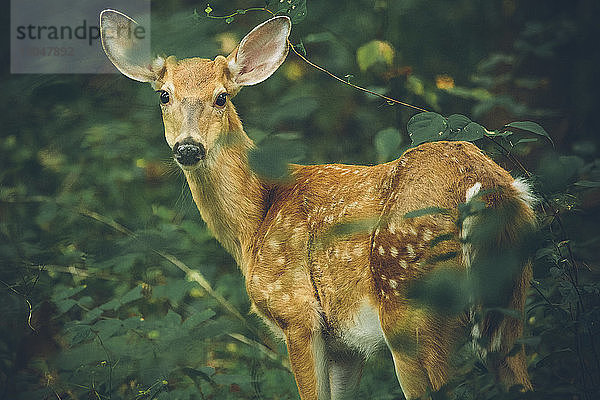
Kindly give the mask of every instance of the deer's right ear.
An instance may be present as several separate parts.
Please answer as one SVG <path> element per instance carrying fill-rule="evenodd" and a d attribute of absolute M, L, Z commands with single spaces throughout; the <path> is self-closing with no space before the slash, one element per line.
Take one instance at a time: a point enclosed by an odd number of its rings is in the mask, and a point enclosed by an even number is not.
<path fill-rule="evenodd" d="M 141 45 L 141 40 L 133 33 L 137 24 L 133 19 L 118 11 L 108 9 L 102 11 L 100 15 L 100 28 L 102 44 L 104 50 L 108 58 L 117 69 L 126 76 L 137 81 L 144 82 L 153 82 L 157 80 L 164 65 L 164 59 L 160 57 L 152 58 L 148 51 L 148 49 Z"/>

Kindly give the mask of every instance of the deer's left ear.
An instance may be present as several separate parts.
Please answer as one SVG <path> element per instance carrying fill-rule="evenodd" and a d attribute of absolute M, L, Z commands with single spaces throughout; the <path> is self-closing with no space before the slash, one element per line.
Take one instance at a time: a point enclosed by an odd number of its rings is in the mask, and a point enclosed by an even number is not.
<path fill-rule="evenodd" d="M 291 29 L 291 22 L 289 18 L 285 16 L 278 16 L 264 22 L 256 27 L 242 39 L 237 49 L 232 52 L 228 57 L 228 67 L 232 74 L 234 83 L 243 86 L 253 85 L 263 81 L 273 74 L 284 61 L 288 52 L 288 39 Z"/>

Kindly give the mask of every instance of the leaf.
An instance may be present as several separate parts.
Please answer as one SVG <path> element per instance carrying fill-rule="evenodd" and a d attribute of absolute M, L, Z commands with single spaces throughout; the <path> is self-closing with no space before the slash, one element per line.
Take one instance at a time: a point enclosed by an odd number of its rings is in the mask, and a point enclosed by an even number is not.
<path fill-rule="evenodd" d="M 217 314 L 211 309 L 207 309 L 200 312 L 194 314 L 187 318 L 182 324 L 182 328 L 187 329 L 191 329 L 196 327 L 200 324 L 211 318 Z"/>
<path fill-rule="evenodd" d="M 76 332 L 70 342 L 71 345 L 75 345 L 80 343 L 86 340 L 91 337 L 92 337 L 92 332 L 89 326 L 87 325 L 79 325 L 74 328 Z"/>
<path fill-rule="evenodd" d="M 445 233 L 447 234 L 442 234 L 437 236 L 430 241 L 429 246 L 432 248 L 436 246 L 438 244 L 444 241 L 453 240 L 456 236 L 452 233 Z"/>
<path fill-rule="evenodd" d="M 267 4 L 267 8 L 273 12 L 278 15 L 287 15 L 291 20 L 293 24 L 299 23 L 306 17 L 307 11 L 306 0 L 270 0 Z"/>
<path fill-rule="evenodd" d="M 141 285 L 138 285 L 132 289 L 125 294 L 120 298 L 120 302 L 121 304 L 125 304 L 136 300 L 142 297 L 142 289 Z"/>
<path fill-rule="evenodd" d="M 482 138 L 485 134 L 485 128 L 478 124 L 472 121 L 466 116 L 459 114 L 450 115 L 447 120 L 448 126 L 446 132 L 439 138 L 444 140 L 467 141 L 474 141 Z"/>
<path fill-rule="evenodd" d="M 378 64 L 383 64 L 389 67 L 392 65 L 395 53 L 394 49 L 390 43 L 383 41 L 373 40 L 360 47 L 357 51 L 356 57 L 359 67 L 363 72 Z"/>
<path fill-rule="evenodd" d="M 70 310 L 73 306 L 77 304 L 76 300 L 70 299 L 65 299 L 55 302 L 55 303 L 60 313 L 65 313 Z"/>
<path fill-rule="evenodd" d="M 71 297 L 80 292 L 87 287 L 84 285 L 75 287 L 71 288 L 63 286 L 58 286 L 55 290 L 52 296 L 52 300 L 55 302 Z"/>
<path fill-rule="evenodd" d="M 210 15 L 213 10 L 208 3 L 205 9 L 206 10 L 204 10 L 207 15 Z"/>
<path fill-rule="evenodd" d="M 536 142 L 539 140 L 536 138 L 523 138 L 521 139 L 520 139 L 514 144 L 517 145 L 521 143 L 525 143 Z"/>
<path fill-rule="evenodd" d="M 527 346 L 533 347 L 537 347 L 541 342 L 541 337 L 539 336 L 529 336 L 531 337 L 526 337 L 520 338 L 515 341 L 515 343 L 519 344 L 523 344 Z"/>
<path fill-rule="evenodd" d="M 307 56 L 307 53 L 304 45 L 302 41 L 301 40 L 298 44 L 294 45 L 293 46 L 295 50 L 299 53 L 304 56 Z"/>
<path fill-rule="evenodd" d="M 486 133 L 486 129 L 481 125 L 475 122 L 471 122 L 463 129 L 464 135 L 461 140 L 472 141 L 480 139 L 484 137 Z"/>
<path fill-rule="evenodd" d="M 212 367 L 206 366 L 202 366 L 204 367 L 196 368 L 184 368 L 183 370 L 188 376 L 193 377 L 199 377 L 209 382 L 212 382 L 211 375 L 212 377 L 215 373 L 215 369 Z"/>
<path fill-rule="evenodd" d="M 511 127 L 530 132 L 547 138 L 553 146 L 555 146 L 550 136 L 544 128 L 540 125 L 534 122 L 530 121 L 517 121 L 506 124 L 507 127 Z"/>
<path fill-rule="evenodd" d="M 582 181 L 575 182 L 574 185 L 577 186 L 588 188 L 596 188 L 600 187 L 600 182 L 595 181 L 581 180 Z"/>
<path fill-rule="evenodd" d="M 397 129 L 391 127 L 380 131 L 376 134 L 374 142 L 376 150 L 380 157 L 383 161 L 387 161 L 395 154 L 399 147 L 402 141 L 400 133 Z"/>
<path fill-rule="evenodd" d="M 521 319 L 522 315 L 520 311 L 518 310 L 506 308 L 497 307 L 487 308 L 486 312 L 490 312 L 494 311 L 517 319 Z"/>
<path fill-rule="evenodd" d="M 122 326 L 122 322 L 117 319 L 103 319 L 98 321 L 93 325 L 93 329 L 97 332 L 100 337 L 104 339 L 108 338 L 114 335 Z"/>
<path fill-rule="evenodd" d="M 254 172 L 263 177 L 270 180 L 279 181 L 288 179 L 289 175 L 289 163 L 300 161 L 304 154 L 304 148 L 302 142 L 298 140 L 288 140 L 281 137 L 274 137 L 264 140 L 260 147 L 249 151 L 249 163 Z"/>
<path fill-rule="evenodd" d="M 414 146 L 427 142 L 440 140 L 448 126 L 446 119 L 442 115 L 431 112 L 418 113 L 410 119 L 407 125 L 407 130 Z"/>
<path fill-rule="evenodd" d="M 448 125 L 448 129 L 453 130 L 461 130 L 467 126 L 468 124 L 472 122 L 469 118 L 463 115 L 459 114 L 454 114 L 450 116 L 449 116 L 447 120 Z"/>

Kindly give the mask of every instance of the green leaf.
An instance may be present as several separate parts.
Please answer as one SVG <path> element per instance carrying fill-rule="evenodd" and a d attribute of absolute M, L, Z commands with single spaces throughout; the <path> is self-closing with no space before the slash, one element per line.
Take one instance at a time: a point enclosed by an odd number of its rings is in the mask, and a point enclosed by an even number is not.
<path fill-rule="evenodd" d="M 515 144 L 515 146 L 519 144 L 524 143 L 536 142 L 539 140 L 536 138 L 521 138 L 523 139 L 519 139 Z"/>
<path fill-rule="evenodd" d="M 306 0 L 270 0 L 267 4 L 267 8 L 272 11 L 276 14 L 281 15 L 287 15 L 291 20 L 293 24 L 299 23 L 306 17 L 307 11 Z"/>
<path fill-rule="evenodd" d="M 184 373 L 191 377 L 199 377 L 205 380 L 205 381 L 212 382 L 211 375 L 212 377 L 215 373 L 215 369 L 213 367 L 205 366 L 204 367 L 196 368 L 185 368 L 183 369 Z"/>
<path fill-rule="evenodd" d="M 487 308 L 486 312 L 490 312 L 493 311 L 498 312 L 504 315 L 512 317 L 517 319 L 521 319 L 522 315 L 520 311 L 518 310 L 506 308 L 497 307 Z"/>
<path fill-rule="evenodd" d="M 196 327 L 200 324 L 211 318 L 217 314 L 211 309 L 207 309 L 200 312 L 194 314 L 187 318 L 182 324 L 182 328 L 187 329 L 191 329 Z"/>
<path fill-rule="evenodd" d="M 436 246 L 438 244 L 444 241 L 452 240 L 455 238 L 455 234 L 451 233 L 445 233 L 447 234 L 442 234 L 437 236 L 430 241 L 429 246 L 432 248 Z"/>
<path fill-rule="evenodd" d="M 595 181 L 581 180 L 582 181 L 575 182 L 574 185 L 582 187 L 591 188 L 596 188 L 600 187 L 600 182 Z"/>
<path fill-rule="evenodd" d="M 93 329 L 97 332 L 100 337 L 104 339 L 108 338 L 114 335 L 122 326 L 122 322 L 117 319 L 103 319 L 98 321 L 93 325 Z"/>
<path fill-rule="evenodd" d="M 138 285 L 125 294 L 120 298 L 120 302 L 121 304 L 125 304 L 136 300 L 142 297 L 142 289 L 141 285 Z"/>
<path fill-rule="evenodd" d="M 486 129 L 481 125 L 474 122 L 470 122 L 463 130 L 463 136 L 460 140 L 471 141 L 480 139 L 484 137 L 486 133 Z"/>
<path fill-rule="evenodd" d="M 404 216 L 405 219 L 414 218 L 423 216 L 427 215 L 440 214 L 449 214 L 449 210 L 443 208 L 432 206 L 433 207 L 428 207 L 408 212 Z"/>
<path fill-rule="evenodd" d="M 390 127 L 380 131 L 376 134 L 374 142 L 376 150 L 380 157 L 382 161 L 387 161 L 391 159 L 391 157 L 395 155 L 402 141 L 399 130 Z"/>
<path fill-rule="evenodd" d="M 447 118 L 448 126 L 446 132 L 439 138 L 444 140 L 467 141 L 474 141 L 482 138 L 485 134 L 485 128 L 478 124 L 472 121 L 466 116 L 458 114 L 454 114 Z"/>
<path fill-rule="evenodd" d="M 226 23 L 229 24 L 230 24 L 235 21 L 235 18 L 232 16 L 228 17 L 225 20 Z"/>
<path fill-rule="evenodd" d="M 544 128 L 538 124 L 534 122 L 530 121 L 517 121 L 506 124 L 507 127 L 511 127 L 530 132 L 547 138 L 551 143 L 554 147 L 554 144 L 550 136 Z"/>
<path fill-rule="evenodd" d="M 80 292 L 86 288 L 86 285 L 82 285 L 75 287 L 71 288 L 63 286 L 57 286 L 52 296 L 52 300 L 55 302 L 71 297 Z"/>
<path fill-rule="evenodd" d="M 293 46 L 296 50 L 297 51 L 304 56 L 308 55 L 307 54 L 305 47 L 302 41 L 299 42 L 299 43 Z"/>
<path fill-rule="evenodd" d="M 73 306 L 77 304 L 76 300 L 70 299 L 65 299 L 55 302 L 55 303 L 60 313 L 64 313 L 70 310 Z"/>
<path fill-rule="evenodd" d="M 77 325 L 73 330 L 76 332 L 70 342 L 71 345 L 75 345 L 80 343 L 92 337 L 93 335 L 91 330 L 89 326 L 87 325 Z"/>
<path fill-rule="evenodd" d="M 447 120 L 442 115 L 432 112 L 426 112 L 417 114 L 410 119 L 407 125 L 408 132 L 414 146 L 427 142 L 440 140 L 448 126 Z"/>
<path fill-rule="evenodd" d="M 264 140 L 260 147 L 249 151 L 249 163 L 252 169 L 259 175 L 267 179 L 277 181 L 284 181 L 289 178 L 289 163 L 300 161 L 304 155 L 304 148 L 302 142 L 298 140 L 289 140 L 281 137 L 272 137 Z"/>
<path fill-rule="evenodd" d="M 447 118 L 448 128 L 448 129 L 453 130 L 461 130 L 466 127 L 466 126 L 472 122 L 469 118 L 463 115 L 459 114 L 453 114 Z"/>

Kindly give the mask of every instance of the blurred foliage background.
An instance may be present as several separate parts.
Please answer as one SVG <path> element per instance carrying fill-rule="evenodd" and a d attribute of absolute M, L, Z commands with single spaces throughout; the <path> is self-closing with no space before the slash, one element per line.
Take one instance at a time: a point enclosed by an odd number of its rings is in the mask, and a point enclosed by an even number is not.
<path fill-rule="evenodd" d="M 270 336 L 259 320 L 248 315 L 249 305 L 241 275 L 234 263 L 206 229 L 164 141 L 158 101 L 151 88 L 118 75 L 11 75 L 7 58 L 1 65 L 4 97 L 1 103 L 0 167 L 0 399 L 293 399 L 298 397 L 283 345 Z M 461 378 L 438 394 L 437 398 L 470 399 L 497 398 L 600 399 L 599 322 L 600 303 L 599 266 L 600 150 L 596 124 L 598 120 L 600 47 L 600 3 L 595 0 L 554 1 L 514 0 L 358 0 L 292 2 L 307 11 L 295 22 L 290 40 L 313 61 L 346 80 L 443 115 L 464 114 L 493 131 L 516 119 L 538 121 L 552 137 L 554 145 L 536 135 L 501 137 L 504 150 L 485 138 L 475 142 L 516 177 L 531 172 L 536 192 L 543 198 L 539 208 L 543 236 L 536 245 L 534 280 L 527 305 L 525 343 L 535 393 L 499 393 L 485 367 L 469 354 L 461 354 Z M 337 82 L 291 54 L 278 72 L 265 83 L 244 90 L 233 100 L 250 136 L 266 149 L 286 148 L 287 158 L 304 163 L 342 162 L 371 164 L 397 158 L 411 143 L 405 126 L 416 110 L 395 105 Z M 253 26 L 269 17 L 265 12 L 248 12 L 227 20 L 206 18 L 206 4 L 188 0 L 152 1 L 152 41 L 155 51 L 184 57 L 226 55 Z M 402 399 L 389 356 L 384 352 L 368 363 L 357 398 Z M 240 9 L 265 6 L 263 1 L 211 1 L 211 15 L 225 15 Z M 9 12 L 3 14 L 4 27 L 9 26 Z"/>

